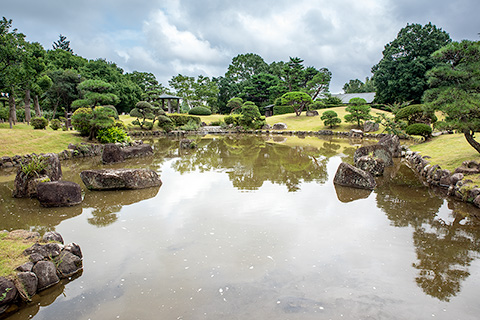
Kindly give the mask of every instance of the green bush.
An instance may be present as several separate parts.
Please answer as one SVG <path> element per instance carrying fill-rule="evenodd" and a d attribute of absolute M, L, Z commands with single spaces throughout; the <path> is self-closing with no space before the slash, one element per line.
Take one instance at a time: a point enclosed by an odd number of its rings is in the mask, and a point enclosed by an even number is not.
<path fill-rule="evenodd" d="M 338 115 L 335 111 L 331 110 L 329 110 L 322 113 L 321 120 L 324 120 L 324 125 L 329 127 L 332 128 L 339 125 L 341 123 L 341 119 L 337 117 L 339 116 Z"/>
<path fill-rule="evenodd" d="M 212 126 L 221 126 L 225 123 L 224 122 L 220 120 L 215 120 L 217 121 L 213 121 L 209 124 Z"/>
<path fill-rule="evenodd" d="M 241 111 L 241 115 L 239 119 L 240 125 L 247 129 L 259 129 L 266 124 L 265 117 L 261 115 L 257 106 L 252 102 L 248 101 L 243 104 Z"/>
<path fill-rule="evenodd" d="M 212 113 L 210 109 L 206 107 L 201 106 L 197 106 L 189 110 L 188 113 L 191 115 L 211 115 Z"/>
<path fill-rule="evenodd" d="M 51 128 L 56 131 L 57 130 L 61 128 L 62 126 L 62 122 L 58 119 L 54 119 L 50 121 L 50 126 L 49 124 L 50 128 Z"/>
<path fill-rule="evenodd" d="M 33 127 L 35 129 L 45 129 L 48 125 L 48 120 L 43 117 L 35 117 L 31 119 L 30 123 Z"/>
<path fill-rule="evenodd" d="M 173 121 L 168 117 L 164 115 L 161 115 L 157 117 L 157 119 L 158 127 L 162 129 L 167 132 L 169 132 L 175 129 L 175 126 Z"/>
<path fill-rule="evenodd" d="M 71 123 L 75 130 L 79 131 L 80 135 L 83 136 L 88 136 L 90 132 L 91 125 L 90 124 L 92 109 L 88 107 L 81 107 L 76 110 L 73 114 L 71 118 L 72 119 Z"/>
<path fill-rule="evenodd" d="M 273 114 L 276 115 L 286 114 L 290 113 L 294 113 L 295 111 L 293 107 L 294 106 L 274 106 L 273 109 Z"/>
<path fill-rule="evenodd" d="M 124 142 L 128 142 L 130 141 L 130 137 L 128 136 L 126 131 L 121 128 L 116 126 L 114 126 L 107 128 L 98 130 L 96 138 L 102 143 L 113 143 L 120 142 L 120 143 Z"/>
<path fill-rule="evenodd" d="M 191 120 L 195 122 L 199 125 L 201 124 L 201 119 L 200 117 L 186 114 L 182 114 L 172 113 L 174 114 L 169 114 L 167 115 L 173 122 L 175 126 L 175 127 L 179 127 L 185 125 Z"/>
<path fill-rule="evenodd" d="M 191 119 L 190 119 L 188 123 L 184 125 L 179 127 L 180 130 L 191 131 L 197 131 L 200 126 L 197 122 Z"/>
<path fill-rule="evenodd" d="M 349 104 L 357 106 L 364 105 L 368 104 L 367 103 L 367 101 L 365 99 L 357 97 L 356 97 L 354 98 L 353 98 L 349 100 Z"/>
<path fill-rule="evenodd" d="M 0 107 L 0 119 L 6 121 L 8 120 L 9 116 L 9 109 L 6 107 Z"/>
<path fill-rule="evenodd" d="M 231 114 L 233 115 L 226 116 L 224 117 L 224 121 L 226 125 L 228 125 L 239 126 L 240 124 L 239 120 L 241 116 L 242 115 L 236 114 Z"/>
<path fill-rule="evenodd" d="M 432 128 L 428 125 L 423 123 L 416 123 L 409 125 L 405 130 L 405 132 L 409 135 L 418 135 L 422 136 L 426 139 L 427 139 L 431 136 L 432 132 Z"/>
<path fill-rule="evenodd" d="M 400 109 L 395 115 L 395 121 L 403 120 L 407 121 L 409 125 L 416 123 L 434 123 L 438 120 L 433 111 L 427 110 L 423 105 L 417 104 L 409 105 Z"/>
<path fill-rule="evenodd" d="M 115 120 L 119 120 L 119 117 L 118 112 L 115 106 L 111 105 L 106 105 L 101 107 L 106 108 L 112 110 L 112 116 L 113 116 Z"/>
<path fill-rule="evenodd" d="M 307 106 L 311 110 L 316 110 L 328 108 L 330 107 L 326 105 L 324 101 L 318 100 L 316 100 Z"/>

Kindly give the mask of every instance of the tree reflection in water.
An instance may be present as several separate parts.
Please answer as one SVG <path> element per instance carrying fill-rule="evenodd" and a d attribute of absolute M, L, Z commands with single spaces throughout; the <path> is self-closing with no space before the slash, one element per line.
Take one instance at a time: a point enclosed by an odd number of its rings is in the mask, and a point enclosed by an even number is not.
<path fill-rule="evenodd" d="M 419 270 L 418 274 L 415 280 L 425 293 L 442 301 L 448 301 L 460 292 L 462 282 L 470 275 L 468 268 L 473 260 L 477 258 L 480 251 L 480 226 L 476 218 L 471 219 L 467 217 L 466 212 L 477 211 L 472 205 L 453 201 L 448 203 L 451 210 L 451 217 L 446 221 L 438 216 L 439 210 L 443 203 L 443 199 L 434 193 L 433 189 L 427 189 L 419 183 L 417 179 L 408 167 L 402 166 L 395 178 L 391 179 L 389 183 L 384 183 L 376 189 L 378 207 L 382 208 L 395 227 L 413 227 L 413 239 L 418 261 L 413 263 L 413 267 Z"/>

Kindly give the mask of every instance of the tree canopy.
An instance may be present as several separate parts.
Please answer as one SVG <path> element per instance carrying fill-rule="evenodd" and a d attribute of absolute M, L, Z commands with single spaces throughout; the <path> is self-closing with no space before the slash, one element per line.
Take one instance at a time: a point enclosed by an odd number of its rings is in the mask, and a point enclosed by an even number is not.
<path fill-rule="evenodd" d="M 471 146 L 480 153 L 480 143 L 474 139 L 474 134 L 480 131 L 480 42 L 464 40 L 460 42 L 454 42 L 436 51 L 431 57 L 441 63 L 427 73 L 428 82 L 431 88 L 425 92 L 424 99 L 428 106 L 436 110 L 441 110 L 445 115 L 443 127 L 460 131 L 464 134 L 466 139 Z"/>
<path fill-rule="evenodd" d="M 373 79 L 376 90 L 376 100 L 380 103 L 391 103 L 409 101 L 416 103 L 420 103 L 424 91 L 428 88 L 427 83 L 426 72 L 434 67 L 437 64 L 431 54 L 437 50 L 451 42 L 449 35 L 441 29 L 430 23 L 426 24 L 428 25 L 423 26 L 419 24 L 409 24 L 400 30 L 396 39 L 386 45 L 383 51 L 383 57 L 377 64 L 372 67 Z"/>

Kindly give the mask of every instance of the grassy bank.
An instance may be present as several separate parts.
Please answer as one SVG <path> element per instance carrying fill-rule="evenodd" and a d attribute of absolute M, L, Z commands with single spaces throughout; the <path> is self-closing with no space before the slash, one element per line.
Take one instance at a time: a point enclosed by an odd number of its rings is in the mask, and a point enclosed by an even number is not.
<path fill-rule="evenodd" d="M 28 261 L 28 256 L 23 255 L 23 251 L 33 245 L 35 241 L 31 241 L 16 239 L 6 239 L 6 234 L 0 234 L 0 276 L 7 276 L 15 274 L 15 268 L 19 266 Z"/>
<path fill-rule="evenodd" d="M 423 155 L 431 156 L 431 159 L 428 159 L 431 163 L 440 165 L 443 169 L 447 169 L 453 172 L 458 167 L 466 160 L 474 160 L 480 163 L 480 154 L 468 144 L 463 134 L 453 134 L 449 135 L 444 135 L 433 138 L 427 142 L 409 147 L 411 150 L 419 152 Z"/>
<path fill-rule="evenodd" d="M 50 128 L 43 130 L 35 130 L 29 125 L 21 123 L 17 124 L 10 129 L 8 123 L 0 124 L 0 156 L 4 156 L 23 155 L 33 153 L 45 153 L 52 152 L 57 153 L 67 148 L 69 143 L 74 143 L 74 144 L 86 141 L 84 138 L 80 137 L 76 131 L 63 131 L 59 130 L 55 131 Z"/>

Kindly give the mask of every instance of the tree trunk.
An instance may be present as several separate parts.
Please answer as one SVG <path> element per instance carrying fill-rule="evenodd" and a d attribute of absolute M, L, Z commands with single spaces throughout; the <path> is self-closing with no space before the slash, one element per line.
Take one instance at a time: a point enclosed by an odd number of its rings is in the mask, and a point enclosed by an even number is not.
<path fill-rule="evenodd" d="M 25 121 L 28 123 L 26 124 L 30 124 L 31 116 L 31 94 L 30 89 L 26 89 L 25 92 L 25 100 L 24 98 L 25 106 Z"/>
<path fill-rule="evenodd" d="M 33 99 L 35 114 L 36 117 L 41 117 L 42 115 L 42 114 L 39 103 L 38 95 L 36 94 L 35 94 Z"/>
<path fill-rule="evenodd" d="M 9 120 L 10 128 L 11 130 L 16 123 L 17 118 L 16 117 L 16 108 L 14 94 L 14 90 L 12 87 L 9 94 Z"/>
<path fill-rule="evenodd" d="M 475 140 L 473 136 L 473 132 L 472 132 L 469 130 L 464 130 L 463 132 L 466 139 L 469 144 L 479 153 L 480 153 L 480 143 Z"/>

